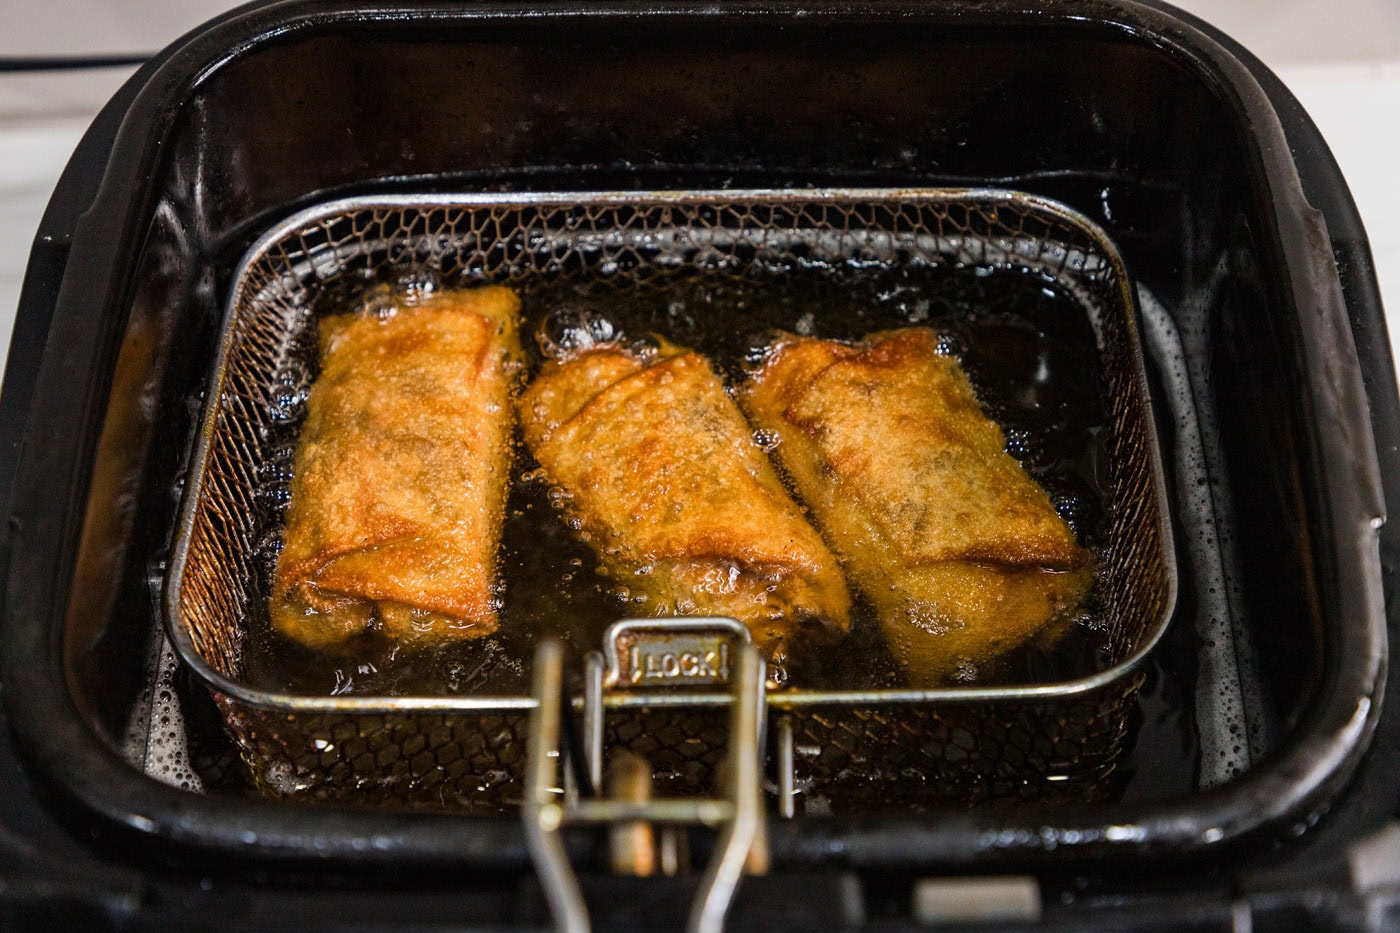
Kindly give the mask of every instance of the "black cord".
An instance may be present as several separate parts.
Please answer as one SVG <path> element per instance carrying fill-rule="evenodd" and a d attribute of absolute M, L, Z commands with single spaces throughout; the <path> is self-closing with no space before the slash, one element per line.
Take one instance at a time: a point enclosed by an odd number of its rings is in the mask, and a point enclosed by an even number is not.
<path fill-rule="evenodd" d="M 72 70 L 139 66 L 153 56 L 149 54 L 132 55 L 60 56 L 36 56 L 0 57 L 0 72 L 29 72 L 55 70 Z"/>

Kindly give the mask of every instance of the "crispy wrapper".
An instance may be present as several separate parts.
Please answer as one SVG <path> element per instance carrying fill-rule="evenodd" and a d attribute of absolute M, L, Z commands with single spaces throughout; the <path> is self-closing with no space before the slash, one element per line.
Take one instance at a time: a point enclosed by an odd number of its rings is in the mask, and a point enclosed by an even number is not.
<path fill-rule="evenodd" d="M 1005 449 L 1001 429 L 984 415 L 957 360 L 938 351 L 937 336 L 925 328 L 876 333 L 859 346 L 795 336 L 779 338 L 741 393 L 750 420 L 777 439 L 776 454 L 860 591 L 874 604 L 886 641 L 913 684 L 930 685 L 975 674 L 978 666 L 1055 627 L 1082 598 L 1091 581 L 1090 558 L 1043 491 Z"/>
<path fill-rule="evenodd" d="M 383 314 L 364 312 L 324 318 L 320 326 L 321 372 L 311 389 L 296 455 L 283 549 L 278 560 L 270 602 L 271 623 L 277 630 L 311 647 L 333 650 L 360 635 L 375 632 L 404 643 L 424 645 L 488 635 L 497 629 L 497 558 L 510 475 L 514 412 L 510 397 L 521 359 L 518 335 L 519 300 L 508 288 L 488 287 L 438 294 Z"/>
<path fill-rule="evenodd" d="M 795 642 L 832 639 L 849 630 L 850 599 L 837 561 L 787 493 L 732 399 L 705 357 L 667 344 L 655 353 L 637 352 L 616 344 L 603 344 L 546 363 L 520 400 L 520 419 L 526 440 L 549 482 L 566 492 L 570 517 L 598 556 L 601 571 L 644 598 L 643 612 L 656 616 L 722 615 L 742 620 L 770 659 L 781 660 Z"/>

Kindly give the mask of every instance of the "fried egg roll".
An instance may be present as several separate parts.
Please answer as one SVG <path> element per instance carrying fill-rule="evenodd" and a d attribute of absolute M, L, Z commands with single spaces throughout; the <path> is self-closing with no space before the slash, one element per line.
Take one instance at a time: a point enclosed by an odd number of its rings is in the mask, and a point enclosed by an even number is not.
<path fill-rule="evenodd" d="M 857 588 L 873 603 L 885 640 L 914 686 L 975 677 L 979 667 L 1056 625 L 1080 602 L 1091 581 L 1090 557 L 1038 485 L 1007 452 L 1001 429 L 983 413 L 957 360 L 939 351 L 936 334 L 923 327 L 876 333 L 859 345 L 786 335 L 775 341 L 740 395 L 751 421 L 776 439 L 776 454 Z"/>
<path fill-rule="evenodd" d="M 359 635 L 375 633 L 415 646 L 486 636 L 497 629 L 497 557 L 510 474 L 514 411 L 510 394 L 522 359 L 518 334 L 519 299 L 505 287 L 485 287 L 437 294 L 381 312 L 366 311 L 323 318 L 319 330 L 321 372 L 310 389 L 305 420 L 296 451 L 284 543 L 276 568 L 270 601 L 271 622 L 276 630 L 313 648 L 333 650 Z"/>
<path fill-rule="evenodd" d="M 780 663 L 796 643 L 835 639 L 850 628 L 850 598 L 837 561 L 786 491 L 709 361 L 694 352 L 662 342 L 659 350 L 636 350 L 612 341 L 546 361 L 518 404 L 523 433 L 548 482 L 564 491 L 570 520 L 597 554 L 602 572 L 644 599 L 643 612 L 654 617 L 720 615 L 743 621 L 766 656 Z"/>

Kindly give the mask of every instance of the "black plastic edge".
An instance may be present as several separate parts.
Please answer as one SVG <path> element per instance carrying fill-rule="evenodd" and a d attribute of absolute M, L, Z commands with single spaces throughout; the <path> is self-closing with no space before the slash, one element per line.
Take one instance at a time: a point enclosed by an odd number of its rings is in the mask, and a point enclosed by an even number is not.
<path fill-rule="evenodd" d="M 1178 10 L 1177 14 L 1214 38 L 1248 67 L 1268 95 L 1283 125 L 1306 198 L 1325 215 L 1367 398 L 1387 521 L 1378 533 L 1382 579 L 1387 598 L 1385 621 L 1391 645 L 1400 637 L 1400 602 L 1394 599 L 1400 553 L 1400 433 L 1400 396 L 1389 332 L 1371 252 L 1360 214 L 1334 157 L 1316 126 L 1290 90 L 1256 57 L 1208 25 Z M 1344 863 L 1349 848 L 1359 839 L 1400 817 L 1400 787 L 1394 778 L 1400 763 L 1400 679 L 1387 678 L 1384 689 L 1385 703 L 1370 748 L 1322 818 L 1294 844 L 1249 869 L 1244 885 L 1253 890 L 1298 890 L 1300 886 L 1316 888 L 1323 858 Z"/>
<path fill-rule="evenodd" d="M 931 823 L 903 820 L 813 821 L 775 827 L 773 846 L 777 858 L 871 864 L 919 862 L 982 863 L 1020 852 L 1058 859 L 1197 851 L 1221 847 L 1270 826 L 1306 818 L 1351 774 L 1376 724 L 1386 644 L 1379 614 L 1380 582 L 1373 540 L 1358 529 L 1357 542 L 1340 567 L 1361 621 L 1346 628 L 1342 662 L 1324 685 L 1298 740 L 1236 783 L 1176 803 L 1017 812 L 1015 821 L 972 814 Z M 97 739 L 72 709 L 58 660 L 63 595 L 57 585 L 37 598 L 8 595 L 6 609 L 7 704 L 13 729 L 31 764 L 62 793 L 106 820 L 178 845 L 263 859 L 312 857 L 349 863 L 399 859 L 489 863 L 501 869 L 525 861 L 515 824 L 424 816 L 307 809 L 254 801 L 212 800 L 177 791 L 136 773 Z M 23 452 L 12 531 L 12 580 L 68 580 L 72 555 L 49 553 L 57 541 L 71 543 L 81 517 L 87 470 L 105 393 L 102 338 L 125 319 L 120 295 L 78 296 L 68 287 L 58 293 L 49 350 L 36 382 L 34 418 L 79 407 L 81 431 Z M 97 203 L 75 232 L 72 250 L 110 274 L 132 250 L 132 223 L 150 192 L 130 183 L 158 153 L 162 135 L 185 93 L 203 75 L 246 49 L 279 34 L 350 16 L 400 18 L 376 6 L 279 3 L 232 13 L 141 70 L 147 82 L 126 114 Z M 1162 7 L 1105 1 L 1032 10 L 1017 4 L 983 4 L 970 11 L 903 3 L 815 9 L 811 18 L 965 20 L 978 13 L 1122 29 L 1188 62 L 1223 92 L 1233 95 L 1235 109 L 1280 142 L 1283 132 L 1266 96 L 1236 57 Z M 1329 514 L 1367 522 L 1380 512 L 1375 462 L 1366 467 L 1364 450 L 1351 449 L 1356 468 L 1326 504 Z M 623 16 L 656 15 L 783 17 L 800 8 L 776 3 L 736 10 L 699 6 L 585 8 L 561 3 L 551 15 Z M 540 9 L 500 5 L 423 11 L 462 18 L 540 16 Z M 1278 220 L 1315 247 L 1323 227 L 1302 222 L 1308 206 L 1299 196 L 1297 213 Z M 1264 165 L 1294 173 L 1287 146 L 1270 146 L 1259 154 Z M 1353 430 L 1352 436 L 1329 438 L 1346 450 L 1364 439 Z M 1309 366 L 1327 369 L 1348 359 L 1309 359 Z M 1334 172 L 1318 189 L 1346 190 Z M 87 749 L 82 768 L 72 769 L 73 748 Z M 1334 305 L 1319 326 L 1335 328 L 1339 308 Z M 61 184 L 54 203 L 77 196 Z M 1105 837 L 1106 816 L 1123 831 Z M 279 15 L 292 9 L 303 14 L 294 24 Z M 1341 424 L 1357 428 L 1343 406 Z"/>

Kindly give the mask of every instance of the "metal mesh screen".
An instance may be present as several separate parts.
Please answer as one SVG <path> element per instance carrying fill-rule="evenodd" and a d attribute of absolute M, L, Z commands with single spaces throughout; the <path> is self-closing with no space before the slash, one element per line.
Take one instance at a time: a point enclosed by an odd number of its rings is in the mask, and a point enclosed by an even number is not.
<path fill-rule="evenodd" d="M 801 780 L 827 786 L 857 776 L 862 789 L 902 781 L 916 802 L 975 802 L 1008 787 L 1017 796 L 1074 778 L 1092 795 L 1118 753 L 1138 674 L 1118 667 L 1154 640 L 1169 616 L 1175 583 L 1160 499 L 1159 470 L 1130 295 L 1120 261 L 1099 233 L 1068 211 L 1029 196 L 990 191 L 841 191 L 367 199 L 329 204 L 294 217 L 263 238 L 248 255 L 236 282 L 167 596 L 172 634 L 187 663 L 210 680 L 230 728 L 260 786 L 270 793 L 455 806 L 483 798 L 508 807 L 521 747 L 520 696 L 496 711 L 417 699 L 411 711 L 397 698 L 341 697 L 336 704 L 261 692 L 243 682 L 248 622 L 275 553 L 303 401 L 314 372 L 315 319 L 325 296 L 361 294 L 374 283 L 428 281 L 448 286 L 493 282 L 526 287 L 543 280 L 601 281 L 640 289 L 664 287 L 676 270 L 771 276 L 828 268 L 918 267 L 974 276 L 993 268 L 1039 277 L 1075 298 L 1093 330 L 1110 414 L 1106 535 L 1098 554 L 1100 673 L 1061 688 L 1010 688 L 960 696 L 956 689 L 921 698 L 877 691 L 769 698 L 797 718 Z"/>

